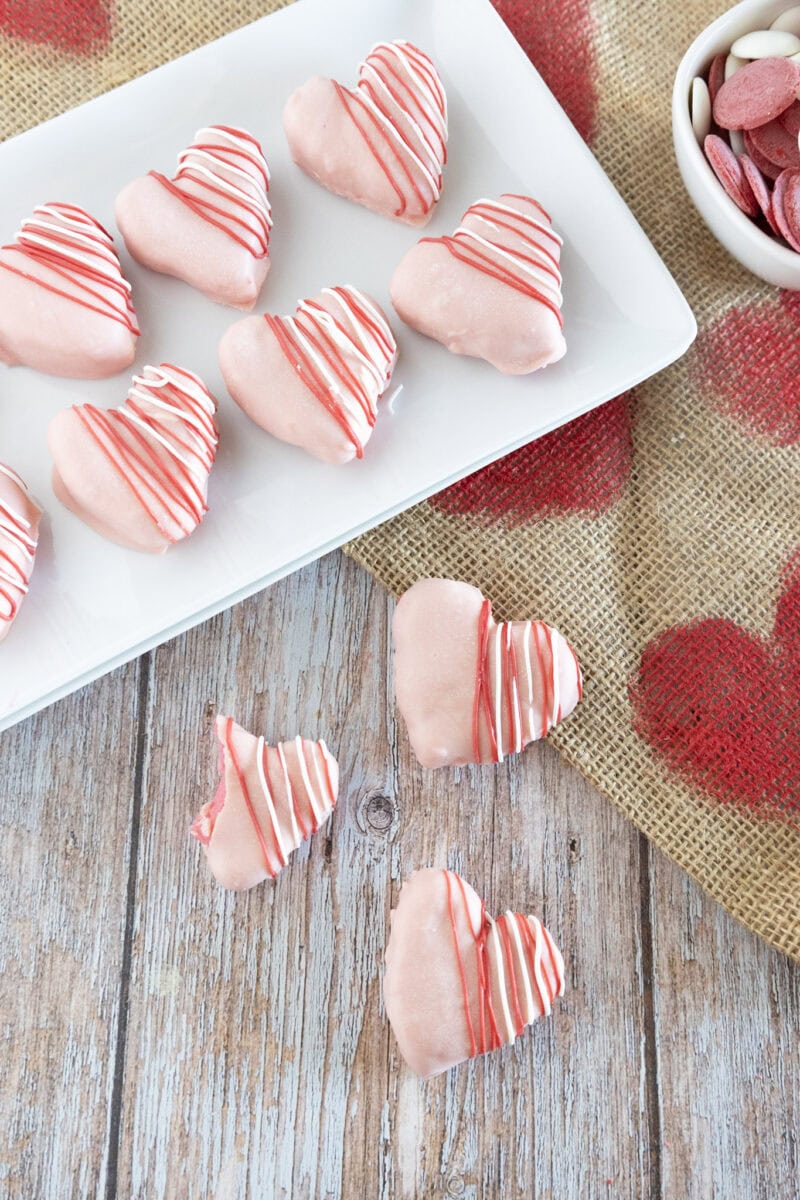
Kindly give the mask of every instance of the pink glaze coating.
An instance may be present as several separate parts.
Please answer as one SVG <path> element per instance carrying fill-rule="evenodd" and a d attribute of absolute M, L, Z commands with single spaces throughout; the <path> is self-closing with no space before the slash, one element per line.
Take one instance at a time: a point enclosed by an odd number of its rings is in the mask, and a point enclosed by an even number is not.
<path fill-rule="evenodd" d="M 316 298 L 299 302 L 295 316 L 277 317 L 270 314 L 245 318 L 228 328 L 219 345 L 219 359 L 226 385 L 233 399 L 253 421 L 277 438 L 300 447 L 323 461 L 338 464 L 362 457 L 376 421 L 378 401 L 388 386 L 398 353 L 393 333 L 380 307 L 367 295 L 350 286 L 324 289 Z"/>
<path fill-rule="evenodd" d="M 537 1017 L 550 1014 L 555 998 L 564 993 L 564 959 L 547 930 L 536 917 L 508 911 L 496 919 L 490 917 L 478 895 L 460 876 L 448 870 L 426 869 L 416 871 L 402 886 L 397 908 L 392 910 L 383 989 L 386 1012 L 403 1057 L 415 1074 L 427 1079 L 469 1058 L 492 1051 L 513 1042 Z"/>
<path fill-rule="evenodd" d="M 141 376 L 134 376 L 125 404 L 111 411 L 87 404 L 65 410 L 53 417 L 48 430 L 48 444 L 53 460 L 53 490 L 60 501 L 100 534 L 124 546 L 157 554 L 193 532 L 205 516 L 208 476 L 215 460 L 218 441 L 215 401 L 197 375 L 169 363 L 158 367 L 146 366 Z"/>
<path fill-rule="evenodd" d="M 109 377 L 128 367 L 134 358 L 139 329 L 131 298 L 130 284 L 124 279 L 111 236 L 97 221 L 77 205 L 50 203 L 36 207 L 30 217 L 24 220 L 13 242 L 0 247 L 0 361 L 10 366 L 22 365 L 62 377 L 92 379 Z"/>
<path fill-rule="evenodd" d="M 212 801 L 203 806 L 189 831 L 203 846 L 212 873 L 223 887 L 234 890 L 246 890 L 269 878 L 275 878 L 287 863 L 289 855 L 327 820 L 335 807 L 338 790 L 338 765 L 322 740 L 314 742 L 300 737 L 272 746 L 244 730 L 229 717 L 219 716 L 214 727 L 219 744 L 220 783 Z"/>
<path fill-rule="evenodd" d="M 0 463 L 0 642 L 6 637 L 28 590 L 37 548 L 39 525 L 42 513 L 21 477 L 7 465 Z"/>
<path fill-rule="evenodd" d="M 330 190 L 383 215 L 414 225 L 426 223 L 442 191 L 442 168 L 446 161 L 447 105 L 443 84 L 432 61 L 424 52 L 405 40 L 377 43 L 360 66 L 357 86 L 350 90 L 335 81 L 318 77 L 311 79 L 291 96 L 284 110 L 284 127 L 293 159 L 309 175 Z"/>
<path fill-rule="evenodd" d="M 489 601 L 475 587 L 463 582 L 444 579 L 423 579 L 414 584 L 398 601 L 393 620 L 395 690 L 398 706 L 405 720 L 413 750 L 422 765 L 431 768 L 479 762 L 501 762 L 507 753 L 520 753 L 529 742 L 540 738 L 571 713 L 582 697 L 582 677 L 575 653 L 559 632 L 540 621 L 494 622 Z"/>
<path fill-rule="evenodd" d="M 424 238 L 401 259 L 391 282 L 391 300 L 400 317 L 415 329 L 445 345 L 452 352 L 484 359 L 506 374 L 526 374 L 559 360 L 566 351 L 563 330 L 560 260 L 562 240 L 552 227 L 548 213 L 531 197 L 503 194 L 496 200 L 483 199 L 470 206 L 452 237 Z"/>
<path fill-rule="evenodd" d="M 154 170 L 129 184 L 117 197 L 116 218 L 128 251 L 140 262 L 154 270 L 180 278 L 219 303 L 250 311 L 257 299 L 269 269 L 269 244 L 272 221 L 269 197 L 269 169 L 258 142 L 247 131 L 227 126 L 212 126 L 199 130 L 193 143 L 179 155 L 176 173 L 171 180 Z"/>

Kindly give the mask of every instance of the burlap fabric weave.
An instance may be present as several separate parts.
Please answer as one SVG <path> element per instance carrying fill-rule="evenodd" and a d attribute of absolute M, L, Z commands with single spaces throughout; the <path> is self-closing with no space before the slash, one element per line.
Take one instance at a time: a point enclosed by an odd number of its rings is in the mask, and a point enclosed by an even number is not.
<path fill-rule="evenodd" d="M 647 384 L 401 516 L 351 545 L 348 552 L 397 593 L 423 574 L 459 576 L 480 586 L 503 618 L 539 616 L 560 627 L 579 652 L 586 678 L 586 701 L 552 738 L 562 752 L 649 836 L 738 918 L 793 957 L 800 953 L 800 300 L 762 285 L 735 264 L 705 230 L 682 189 L 672 155 L 669 117 L 672 74 L 687 44 L 719 11 L 720 0 L 652 5 L 627 0 L 496 0 L 497 6 L 558 96 L 673 272 L 699 318 L 700 338 L 686 359 Z M 94 0 L 0 0 L 0 137 L 14 133 L 278 7 L 263 0 L 125 0 L 112 9 Z"/>

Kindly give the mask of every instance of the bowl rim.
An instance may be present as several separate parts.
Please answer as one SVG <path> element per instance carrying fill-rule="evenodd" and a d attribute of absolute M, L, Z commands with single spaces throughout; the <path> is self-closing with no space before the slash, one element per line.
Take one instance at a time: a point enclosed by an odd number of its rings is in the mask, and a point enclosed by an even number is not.
<path fill-rule="evenodd" d="M 687 168 L 693 170 L 710 202 L 716 205 L 738 236 L 747 240 L 754 251 L 770 257 L 775 264 L 797 275 L 800 282 L 800 254 L 789 247 L 779 244 L 744 214 L 722 188 L 707 161 L 693 129 L 689 104 L 689 97 L 692 81 L 711 54 L 707 47 L 748 12 L 773 11 L 772 21 L 782 12 L 798 5 L 798 0 L 741 0 L 738 4 L 724 12 L 698 34 L 687 49 L 677 68 L 673 87 L 672 106 L 673 138 L 677 142 L 679 137 L 689 157 Z"/>

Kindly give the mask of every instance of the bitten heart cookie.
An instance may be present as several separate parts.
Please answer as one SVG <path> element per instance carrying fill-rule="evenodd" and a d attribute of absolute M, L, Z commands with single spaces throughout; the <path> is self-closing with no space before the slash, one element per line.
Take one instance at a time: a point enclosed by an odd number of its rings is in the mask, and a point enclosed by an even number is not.
<path fill-rule="evenodd" d="M 171 180 L 154 170 L 129 184 L 116 199 L 116 219 L 127 248 L 133 257 L 151 269 L 182 279 L 216 302 L 247 310 L 253 307 L 269 270 L 269 242 L 272 223 L 269 196 L 269 169 L 259 144 L 246 130 L 225 126 L 212 126 L 199 130 L 193 143 L 179 154 L 176 173 Z"/>
<path fill-rule="evenodd" d="M 124 279 L 111 236 L 95 219 L 76 205 L 51 203 L 37 206 L 30 217 L 23 221 L 14 242 L 0 248 L 0 361 L 10 366 L 23 365 L 56 376 L 88 379 L 105 378 L 127 368 L 134 359 L 139 329 L 131 298 L 131 285 Z"/>
<path fill-rule="evenodd" d="M 221 716 L 216 719 L 216 734 L 219 744 L 220 783 L 212 801 L 204 806 L 191 827 L 191 834 L 202 843 L 211 871 L 222 886 L 236 891 L 250 888 L 268 878 L 275 878 L 288 861 L 289 855 L 327 820 L 335 807 L 338 790 L 338 766 L 323 740 L 314 742 L 300 737 L 273 746 L 244 730 L 229 717 Z"/>
<path fill-rule="evenodd" d="M 571 713 L 582 696 L 582 676 L 574 650 L 556 630 L 540 621 L 494 622 L 490 603 L 478 589 L 466 583 L 444 579 L 422 579 L 400 598 L 393 619 L 395 689 L 398 706 L 405 720 L 413 750 L 423 767 L 502 761 L 506 754 L 521 752 L 529 742 L 546 736 L 550 729 Z"/>
<path fill-rule="evenodd" d="M 21 477 L 8 466 L 0 463 L 0 642 L 7 636 L 29 586 L 37 548 L 39 525 L 42 513 Z"/>
<path fill-rule="evenodd" d="M 484 359 L 505 374 L 526 374 L 560 360 L 566 351 L 563 329 L 560 259 L 562 240 L 552 227 L 550 217 L 535 199 L 506 193 L 495 200 L 481 199 L 468 208 L 452 237 L 424 238 L 403 257 L 391 281 L 391 301 L 403 321 L 446 346 L 451 352 Z"/>
<path fill-rule="evenodd" d="M 215 401 L 197 375 L 170 364 L 145 367 L 142 375 L 134 376 L 125 404 L 108 411 L 89 404 L 75 406 L 54 416 L 46 435 L 53 460 L 53 490 L 64 505 L 100 534 L 125 547 L 158 554 L 193 532 L 205 516 L 208 477 L 216 456 L 218 438 Z"/>
<path fill-rule="evenodd" d="M 219 359 L 226 385 L 234 400 L 252 420 L 275 437 L 302 448 L 323 461 L 338 464 L 362 457 L 376 421 L 378 401 L 388 386 L 398 353 L 393 333 L 379 305 L 363 293 L 350 286 L 324 289 L 317 297 L 299 302 L 295 315 L 282 317 L 270 314 L 245 318 L 228 328 L 219 345 Z"/>
<path fill-rule="evenodd" d="M 550 1014 L 554 999 L 564 993 L 564 961 L 551 936 L 538 918 L 508 911 L 494 920 L 472 887 L 456 874 L 448 870 L 426 869 L 415 872 L 402 887 L 397 908 L 391 914 L 391 931 L 385 954 L 386 968 L 383 988 L 386 1011 L 403 1058 L 416 1074 L 427 1079 L 467 1059 L 513 1042 L 538 1017 Z"/>
<path fill-rule="evenodd" d="M 442 168 L 446 160 L 447 108 L 444 86 L 432 61 L 424 52 L 405 40 L 376 43 L 359 69 L 358 85 L 352 90 L 333 80 L 317 77 L 308 81 L 291 96 L 284 110 L 283 122 L 292 157 L 301 168 L 323 186 L 378 213 L 414 225 L 425 225 L 442 191 Z"/>

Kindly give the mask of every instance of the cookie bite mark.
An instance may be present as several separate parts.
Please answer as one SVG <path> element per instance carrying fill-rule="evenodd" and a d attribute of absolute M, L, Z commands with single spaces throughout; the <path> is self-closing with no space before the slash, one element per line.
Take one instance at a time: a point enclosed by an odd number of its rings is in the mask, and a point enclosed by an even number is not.
<path fill-rule="evenodd" d="M 220 784 L 212 801 L 202 807 L 189 832 L 202 844 L 212 872 L 222 886 L 234 890 L 248 889 L 268 878 L 274 879 L 287 863 L 291 853 L 326 822 L 335 807 L 338 789 L 338 766 L 323 740 L 313 742 L 301 737 L 269 747 L 263 737 L 254 737 L 228 717 L 218 717 L 215 729 L 219 745 Z"/>

